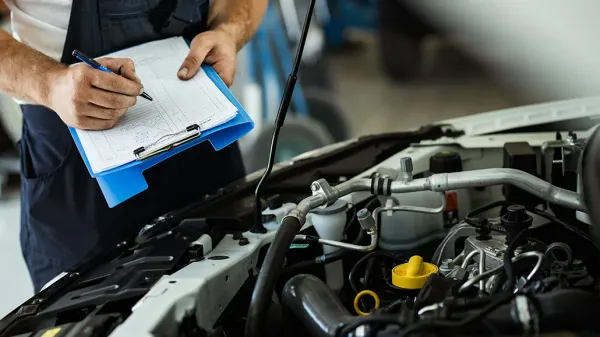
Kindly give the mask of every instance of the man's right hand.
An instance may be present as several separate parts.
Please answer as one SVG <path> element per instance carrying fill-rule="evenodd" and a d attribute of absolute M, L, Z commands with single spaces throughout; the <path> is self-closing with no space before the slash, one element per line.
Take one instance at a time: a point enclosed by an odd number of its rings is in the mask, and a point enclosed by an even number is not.
<path fill-rule="evenodd" d="M 77 64 L 70 67 L 61 69 L 57 74 L 53 74 L 48 106 L 55 111 L 66 124 L 79 129 L 90 130 L 100 130 L 112 128 L 128 108 L 136 104 L 138 96 L 144 91 L 139 79 L 136 75 L 134 65 L 130 59 L 104 58 L 97 61 L 115 73 L 113 74 L 97 70 L 85 64 Z"/>

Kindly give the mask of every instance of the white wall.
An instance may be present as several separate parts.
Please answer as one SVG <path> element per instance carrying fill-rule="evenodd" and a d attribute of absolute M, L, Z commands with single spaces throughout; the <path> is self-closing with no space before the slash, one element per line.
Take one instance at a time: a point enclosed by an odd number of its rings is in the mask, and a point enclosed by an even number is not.
<path fill-rule="evenodd" d="M 19 237 L 20 205 L 20 201 L 18 196 L 13 196 L 6 199 L 0 200 L 0 317 L 3 317 L 33 295 L 33 288 L 21 253 Z"/>

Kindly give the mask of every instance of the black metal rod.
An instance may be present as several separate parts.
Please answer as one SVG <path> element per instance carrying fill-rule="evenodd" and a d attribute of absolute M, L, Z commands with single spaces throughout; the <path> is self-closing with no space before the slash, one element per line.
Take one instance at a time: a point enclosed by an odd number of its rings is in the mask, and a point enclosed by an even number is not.
<path fill-rule="evenodd" d="M 288 77 L 283 93 L 281 101 L 275 122 L 275 126 L 271 143 L 268 162 L 262 177 L 256 187 L 255 192 L 254 225 L 251 231 L 259 233 L 267 232 L 262 223 L 262 208 L 260 194 L 262 187 L 269 176 L 273 168 L 276 152 L 277 143 L 281 127 L 283 126 L 289 107 L 297 80 L 297 76 L 301 62 L 305 44 L 313 13 L 316 0 L 310 0 L 309 7 L 306 14 L 294 62 L 292 71 Z"/>

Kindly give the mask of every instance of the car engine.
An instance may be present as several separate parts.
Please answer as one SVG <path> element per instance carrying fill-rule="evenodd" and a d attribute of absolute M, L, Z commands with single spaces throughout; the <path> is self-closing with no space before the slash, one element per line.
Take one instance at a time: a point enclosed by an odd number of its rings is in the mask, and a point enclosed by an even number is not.
<path fill-rule="evenodd" d="M 466 134 L 460 123 L 443 123 L 408 132 L 370 136 L 339 143 L 276 165 L 263 190 L 262 223 L 255 223 L 253 213 L 253 191 L 262 172 L 257 172 L 210 195 L 199 196 L 198 203 L 166 214 L 141 227 L 138 236 L 114 244 L 114 248 L 58 276 L 40 292 L 0 320 L 0 337 L 124 336 L 306 336 L 325 337 L 368 336 L 539 335 L 567 332 L 573 335 L 600 334 L 600 326 L 593 320 L 600 305 L 599 282 L 600 252 L 593 225 L 597 220 L 596 194 L 600 192 L 596 159 L 592 154 L 596 136 L 594 130 L 566 131 L 551 123 L 536 126 L 535 131 L 525 128 Z"/>

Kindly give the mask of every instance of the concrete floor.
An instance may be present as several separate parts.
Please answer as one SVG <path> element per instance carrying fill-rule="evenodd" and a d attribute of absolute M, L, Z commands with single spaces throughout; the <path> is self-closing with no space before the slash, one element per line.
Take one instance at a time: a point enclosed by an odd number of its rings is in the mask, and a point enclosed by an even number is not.
<path fill-rule="evenodd" d="M 376 45 L 374 39 L 359 37 L 362 47 L 351 52 L 339 53 L 331 56 L 332 73 L 337 91 L 337 97 L 350 122 L 352 136 L 403 130 L 419 126 L 430 122 L 478 112 L 483 112 L 513 106 L 519 104 L 515 96 L 508 93 L 488 78 L 471 62 L 452 51 L 435 44 L 428 45 L 428 60 L 425 65 L 422 78 L 408 83 L 394 83 L 387 79 L 379 64 Z M 0 317 L 4 316 L 31 295 L 32 289 L 20 251 L 18 237 L 19 205 L 18 194 L 4 201 L 0 201 Z"/>

